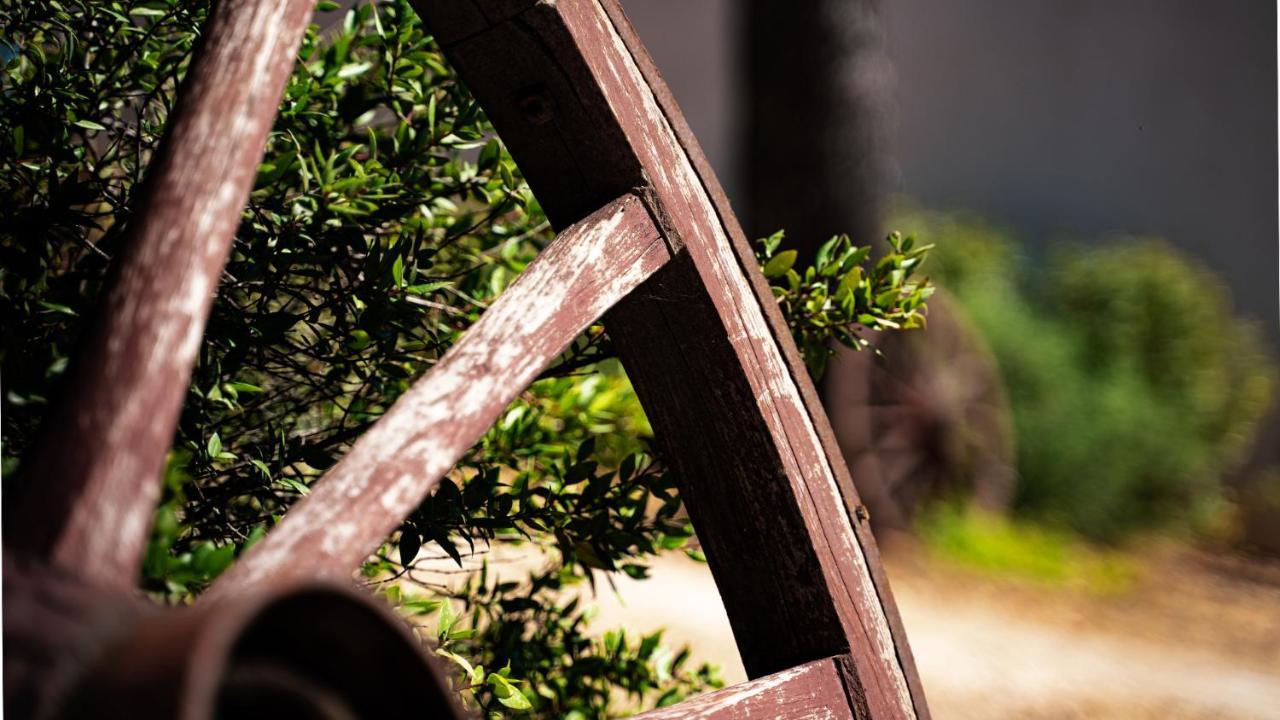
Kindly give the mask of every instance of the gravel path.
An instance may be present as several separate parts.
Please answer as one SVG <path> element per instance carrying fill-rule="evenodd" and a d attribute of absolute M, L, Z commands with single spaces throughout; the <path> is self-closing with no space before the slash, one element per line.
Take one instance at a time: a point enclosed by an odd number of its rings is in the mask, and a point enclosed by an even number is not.
<path fill-rule="evenodd" d="M 1230 656 L 1115 635 L 1065 630 L 1014 617 L 996 607 L 956 606 L 908 591 L 900 594 L 899 602 L 930 701 L 939 718 L 1121 718 L 1144 717 L 1202 718 L 1280 718 L 1280 675 L 1268 673 Z"/>
<path fill-rule="evenodd" d="M 889 570 L 934 715 L 941 720 L 991 718 L 1280 718 L 1280 652 L 1265 634 L 1280 632 L 1280 586 L 1252 584 L 1223 593 L 1220 577 L 1158 578 L 1159 598 L 1150 598 L 1151 588 L 1139 588 L 1125 597 L 1102 600 L 1039 588 L 1027 590 L 935 568 L 915 556 L 904 562 L 890 562 Z M 660 560 L 648 581 L 617 578 L 619 595 L 604 593 L 597 600 L 602 612 L 595 625 L 602 629 L 622 625 L 641 632 L 665 626 L 669 644 L 690 643 L 697 657 L 721 663 L 728 683 L 744 679 L 722 607 L 707 568 L 678 555 Z M 956 578 L 968 581 L 956 592 Z M 1232 634 L 1248 635 L 1237 644 Z"/>

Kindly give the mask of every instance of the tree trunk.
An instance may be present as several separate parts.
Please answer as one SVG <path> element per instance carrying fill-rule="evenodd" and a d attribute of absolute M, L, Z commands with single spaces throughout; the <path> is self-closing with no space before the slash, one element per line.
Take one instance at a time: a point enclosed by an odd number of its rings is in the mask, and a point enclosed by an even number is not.
<path fill-rule="evenodd" d="M 848 232 L 858 244 L 869 244 L 881 235 L 880 210 L 887 165 L 887 112 L 892 72 L 884 52 L 879 0 L 800 0 L 784 3 L 773 0 L 751 0 L 747 5 L 744 49 L 746 108 L 745 146 L 746 204 L 742 209 L 749 234 L 758 238 L 784 227 L 791 245 L 807 258 L 831 235 Z"/>

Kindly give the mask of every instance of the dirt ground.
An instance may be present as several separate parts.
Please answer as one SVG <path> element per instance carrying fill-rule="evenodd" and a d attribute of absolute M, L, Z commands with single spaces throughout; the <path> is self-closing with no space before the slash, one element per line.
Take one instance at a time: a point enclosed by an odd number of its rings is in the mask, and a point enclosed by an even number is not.
<path fill-rule="evenodd" d="M 1004 718 L 1280 718 L 1280 565 L 1220 556 L 1180 547 L 1153 548 L 1144 552 L 1139 577 L 1122 593 L 1103 595 L 996 578 L 939 561 L 911 543 L 899 541 L 886 553 L 888 570 L 934 716 L 940 720 Z M 618 580 L 619 595 L 604 593 L 596 599 L 602 611 L 595 624 L 602 629 L 623 625 L 643 632 L 665 626 L 669 644 L 690 643 L 697 657 L 722 664 L 728 683 L 744 679 L 720 600 L 706 566 L 673 555 L 657 563 L 649 581 Z"/>

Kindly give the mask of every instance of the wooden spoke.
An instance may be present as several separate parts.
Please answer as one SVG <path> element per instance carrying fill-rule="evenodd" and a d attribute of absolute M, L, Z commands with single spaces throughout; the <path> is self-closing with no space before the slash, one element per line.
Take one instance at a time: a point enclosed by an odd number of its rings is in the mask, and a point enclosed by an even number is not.
<path fill-rule="evenodd" d="M 224 597 L 263 582 L 274 583 L 319 576 L 348 577 L 440 481 L 462 455 L 486 431 L 504 409 L 582 331 L 667 262 L 671 254 L 640 200 L 628 194 L 561 233 L 424 377 L 418 381 L 286 515 L 283 521 L 212 586 L 205 598 Z"/>
<path fill-rule="evenodd" d="M 310 0 L 223 0 L 216 4 L 183 85 L 164 140 L 148 174 L 143 199 L 86 338 L 78 348 L 71 376 L 47 422 L 38 445 L 22 469 L 26 497 L 7 499 L 6 546 L 57 565 L 97 583 L 126 587 L 135 584 L 160 487 L 160 477 L 213 297 L 302 36 L 314 8 Z"/>
<path fill-rule="evenodd" d="M 555 226 L 564 230 L 424 377 L 412 386 L 265 538 L 219 579 L 204 597 L 246 604 L 246 592 L 323 578 L 345 579 L 430 492 L 516 396 L 586 328 L 603 315 L 658 437 L 709 559 L 747 671 L 757 680 L 644 716 L 654 720 L 679 717 L 787 717 L 928 718 L 928 708 L 864 512 L 805 367 L 722 191 L 656 69 L 615 0 L 415 0 L 418 10 L 503 137 Z M 159 487 L 159 478 L 218 279 L 312 4 L 306 0 L 221 0 L 213 10 L 105 297 L 40 443 L 23 468 L 25 494 L 6 505 L 6 570 L 25 564 L 92 597 L 103 583 L 118 601 L 135 579 Z M 19 651 L 32 668 L 63 662 L 65 639 L 107 637 L 87 623 Z M 164 674 L 180 664 L 136 660 L 124 670 Z M 40 608 L 39 595 L 27 587 L 25 607 Z M 198 605 L 197 614 L 236 605 Z"/>
<path fill-rule="evenodd" d="M 715 692 L 693 698 L 673 706 L 635 715 L 636 720 L 676 720 L 684 718 L 704 720 L 747 720 L 755 718 L 787 718 L 791 720 L 852 720 L 866 717 L 865 703 L 853 681 L 849 657 L 841 656 L 810 662 L 764 677 Z"/>
<path fill-rule="evenodd" d="M 815 392 L 750 249 L 682 117 L 615 0 L 564 0 L 534 3 L 515 0 L 421 0 L 417 8 L 443 41 L 447 56 L 493 120 L 553 222 L 570 223 L 601 198 L 637 187 L 679 256 L 605 319 L 657 434 L 658 441 L 681 481 L 681 492 L 709 558 L 748 673 L 755 678 L 823 657 L 848 654 L 872 718 L 927 717 L 928 713 L 905 636 L 868 527 L 855 512 L 860 505 Z"/>

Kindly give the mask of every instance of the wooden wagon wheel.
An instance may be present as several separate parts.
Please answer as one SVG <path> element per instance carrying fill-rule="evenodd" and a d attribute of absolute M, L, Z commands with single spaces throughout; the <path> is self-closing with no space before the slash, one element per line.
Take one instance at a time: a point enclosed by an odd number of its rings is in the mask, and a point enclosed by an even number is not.
<path fill-rule="evenodd" d="M 602 314 L 673 469 L 725 604 L 751 682 L 663 710 L 651 716 L 927 718 L 928 712 L 894 602 L 856 494 L 806 371 L 723 193 L 656 69 L 614 0 L 420 0 L 418 11 L 507 143 L 560 234 L 453 348 L 391 408 L 275 527 L 210 588 L 193 610 L 162 613 L 126 624 L 119 637 L 105 638 L 83 598 L 112 588 L 127 607 L 168 448 L 211 299 L 312 4 L 305 0 L 222 0 L 216 7 L 186 80 L 131 234 L 54 421 L 24 470 L 33 480 L 6 523 L 6 566 L 29 573 L 6 582 L 6 630 L 29 629 L 14 657 L 36 676 L 46 667 L 66 685 L 32 684 L 56 708 L 69 697 L 87 698 L 97 715 L 211 717 L 224 687 L 193 681 L 193 662 L 216 677 L 279 603 L 294 602 L 299 584 L 344 581 L 426 496 L 509 402 L 579 333 Z M 384 711 L 355 697 L 325 697 L 319 685 L 362 652 L 337 638 L 327 646 L 351 649 L 328 665 L 300 647 L 288 656 L 311 665 L 276 663 L 291 673 L 265 692 L 324 718 L 331 700 L 356 713 Z M 40 610 L 66 585 L 79 599 L 59 605 L 63 646 L 40 644 Z M 420 709 L 454 715 L 434 681 L 411 684 Z M 170 690 L 167 703 L 137 704 L 145 688 Z"/>
<path fill-rule="evenodd" d="M 826 378 L 828 411 L 842 451 L 859 483 L 859 489 L 871 510 L 873 527 L 877 530 L 909 528 L 916 513 L 930 500 L 966 497 L 991 510 L 1007 509 L 1014 489 L 1014 436 L 1010 409 L 996 359 L 951 296 L 939 291 L 930 300 L 928 332 L 885 336 L 878 346 L 883 356 L 846 352 L 830 364 Z"/>

